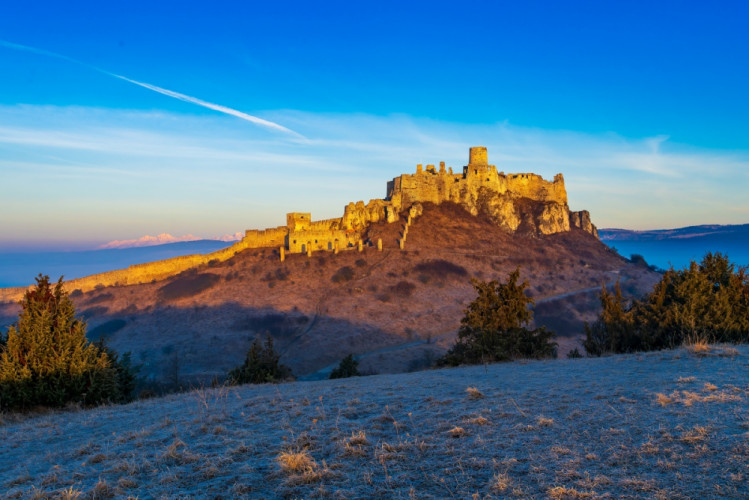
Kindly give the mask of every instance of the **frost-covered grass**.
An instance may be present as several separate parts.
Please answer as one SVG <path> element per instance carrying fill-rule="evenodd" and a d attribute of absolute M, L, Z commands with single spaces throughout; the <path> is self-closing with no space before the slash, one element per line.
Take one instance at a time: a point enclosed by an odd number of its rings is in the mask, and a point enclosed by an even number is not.
<path fill-rule="evenodd" d="M 749 498 L 749 347 L 710 347 L 591 359 L 525 362 L 330 381 L 209 389 L 116 407 L 26 416 L 3 415 L 0 427 L 0 489 L 6 498 L 108 498 L 112 497 L 165 498 L 273 498 L 277 497 L 386 498 L 601 498 Z"/>

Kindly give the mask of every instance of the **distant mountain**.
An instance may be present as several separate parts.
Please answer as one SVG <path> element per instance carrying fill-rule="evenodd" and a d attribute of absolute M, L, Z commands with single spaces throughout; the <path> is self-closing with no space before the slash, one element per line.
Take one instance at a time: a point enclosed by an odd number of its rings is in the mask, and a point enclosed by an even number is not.
<path fill-rule="evenodd" d="M 99 246 L 97 249 L 118 249 L 138 247 L 155 246 L 171 243 L 197 241 L 204 239 L 190 234 L 177 237 L 167 233 L 162 233 L 156 236 L 146 235 L 136 239 L 122 240 L 115 240 Z M 243 234 L 238 232 L 234 234 L 227 234 L 215 239 L 215 240 L 230 242 L 240 240 Z"/>
<path fill-rule="evenodd" d="M 719 252 L 725 254 L 734 262 L 741 265 L 749 265 L 749 223 L 740 225 L 703 225 L 672 229 L 641 231 L 621 229 L 599 229 L 600 239 L 609 246 L 618 250 L 621 255 L 628 257 L 633 254 L 641 254 L 648 263 L 665 269 L 673 265 L 676 269 L 687 266 L 692 259 L 698 261 L 708 252 Z"/>
<path fill-rule="evenodd" d="M 131 265 L 186 255 L 212 252 L 228 246 L 231 242 L 212 240 L 198 240 L 196 241 L 182 242 L 131 248 L 62 252 L 0 252 L 0 287 L 26 286 L 34 283 L 34 277 L 40 273 L 47 274 L 54 280 L 63 274 L 67 280 L 113 270 L 125 268 Z"/>

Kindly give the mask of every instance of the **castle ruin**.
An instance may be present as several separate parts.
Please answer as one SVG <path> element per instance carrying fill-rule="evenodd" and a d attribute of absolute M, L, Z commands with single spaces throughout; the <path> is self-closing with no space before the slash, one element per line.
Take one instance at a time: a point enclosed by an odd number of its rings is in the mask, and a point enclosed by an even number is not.
<path fill-rule="evenodd" d="M 262 230 L 247 230 L 243 241 L 248 248 L 271 247 L 282 247 L 289 253 L 307 253 L 311 251 L 333 251 L 356 247 L 370 224 L 381 221 L 394 222 L 407 210 L 416 204 L 426 202 L 436 203 L 453 202 L 462 206 L 473 215 L 484 214 L 501 227 L 510 232 L 521 231 L 525 233 L 546 235 L 570 230 L 571 225 L 597 236 L 597 231 L 587 211 L 571 212 L 568 207 L 566 190 L 562 174 L 557 174 L 551 182 L 533 173 L 506 174 L 497 170 L 496 166 L 488 163 L 488 153 L 486 147 L 472 147 L 469 151 L 469 160 L 460 173 L 455 173 L 441 161 L 438 168 L 433 165 L 417 165 L 415 174 L 403 174 L 388 182 L 385 199 L 372 199 L 366 204 L 362 201 L 348 203 L 341 218 L 312 221 L 311 214 L 298 212 L 288 213 L 286 226 Z"/>
<path fill-rule="evenodd" d="M 441 162 L 437 168 L 433 165 L 417 165 L 415 174 L 403 174 L 387 182 L 386 198 L 348 203 L 341 218 L 313 221 L 308 212 L 292 212 L 287 214 L 286 225 L 262 230 L 247 230 L 243 239 L 228 247 L 211 253 L 190 255 L 130 266 L 125 268 L 66 281 L 68 290 L 79 289 L 85 292 L 101 286 L 138 284 L 164 279 L 200 265 L 228 260 L 239 252 L 251 248 L 277 248 L 282 262 L 286 253 L 308 254 L 319 251 L 337 252 L 347 249 L 362 251 L 367 228 L 370 224 L 382 221 L 390 223 L 405 219 L 405 226 L 398 243 L 400 249 L 405 247 L 409 225 L 420 213 L 424 202 L 439 203 L 452 202 L 460 205 L 474 215 L 482 214 L 507 231 L 538 235 L 545 235 L 569 231 L 571 227 L 577 227 L 597 237 L 597 231 L 587 211 L 571 212 L 568 207 L 563 175 L 558 173 L 551 182 L 533 173 L 505 174 L 489 163 L 486 147 L 471 147 L 468 162 L 458 174 Z M 0 301 L 20 300 L 26 288 L 0 288 Z"/>

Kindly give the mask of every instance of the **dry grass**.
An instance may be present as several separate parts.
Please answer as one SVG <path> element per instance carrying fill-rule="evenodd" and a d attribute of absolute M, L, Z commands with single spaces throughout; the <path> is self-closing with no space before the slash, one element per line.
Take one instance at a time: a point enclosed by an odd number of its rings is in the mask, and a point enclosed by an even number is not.
<path fill-rule="evenodd" d="M 466 436 L 468 434 L 466 430 L 464 428 L 457 426 L 455 426 L 448 431 L 447 432 L 454 438 L 458 438 Z"/>
<path fill-rule="evenodd" d="M 209 389 L 196 393 L 70 413 L 48 413 L 10 420 L 0 426 L 0 495 L 4 498 L 58 498 L 64 490 L 85 498 L 184 498 L 188 497 L 317 498 L 569 498 L 712 498 L 719 491 L 726 498 L 742 497 L 745 480 L 748 448 L 749 346 L 739 346 L 736 358 L 685 355 L 685 350 L 593 359 L 526 362 L 330 381 Z M 467 387 L 497 396 L 471 399 Z"/>
<path fill-rule="evenodd" d="M 552 418 L 547 418 L 543 416 L 539 416 L 538 418 L 537 416 L 536 422 L 539 427 L 550 427 L 554 425 L 554 419 Z"/>
<path fill-rule="evenodd" d="M 557 487 L 550 488 L 547 492 L 549 498 L 556 500 L 581 499 L 597 497 L 597 493 L 592 491 L 579 491 L 573 488 L 569 488 L 560 486 L 555 486 Z"/>
<path fill-rule="evenodd" d="M 512 484 L 512 480 L 508 474 L 504 473 L 499 473 L 494 475 L 490 484 L 490 490 L 497 493 L 504 493 L 510 488 Z"/>
<path fill-rule="evenodd" d="M 368 454 L 364 447 L 370 446 L 370 444 L 366 437 L 366 433 L 362 430 L 360 430 L 351 434 L 351 436 L 344 441 L 344 448 L 346 453 L 357 456 L 364 456 Z"/>
<path fill-rule="evenodd" d="M 474 400 L 481 399 L 485 397 L 483 393 L 478 389 L 475 387 L 469 387 L 465 389 L 469 399 Z"/>
<path fill-rule="evenodd" d="M 688 431 L 684 433 L 680 439 L 683 442 L 690 444 L 695 444 L 704 442 L 708 439 L 709 431 L 708 427 L 704 426 L 696 426 Z"/>
<path fill-rule="evenodd" d="M 311 471 L 318 467 L 316 463 L 307 450 L 301 450 L 299 451 L 292 451 L 279 453 L 277 460 L 283 472 L 288 473 L 299 473 Z"/>

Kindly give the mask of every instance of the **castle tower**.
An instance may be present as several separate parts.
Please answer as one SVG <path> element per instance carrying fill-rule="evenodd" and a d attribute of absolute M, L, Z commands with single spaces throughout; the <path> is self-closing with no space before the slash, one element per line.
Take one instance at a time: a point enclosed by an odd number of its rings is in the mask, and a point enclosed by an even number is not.
<path fill-rule="evenodd" d="M 287 228 L 291 231 L 301 231 L 308 230 L 310 225 L 311 217 L 311 213 L 306 213 L 295 212 L 291 213 L 287 213 Z"/>
<path fill-rule="evenodd" d="M 471 147 L 469 150 L 469 165 L 474 166 L 488 166 L 488 159 L 487 148 L 482 146 L 477 147 Z"/>
<path fill-rule="evenodd" d="M 495 167 L 488 165 L 488 159 L 487 148 L 482 146 L 472 147 L 469 150 L 469 164 L 463 168 L 463 177 L 465 178 L 478 175 L 481 176 L 491 172 Z"/>

